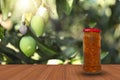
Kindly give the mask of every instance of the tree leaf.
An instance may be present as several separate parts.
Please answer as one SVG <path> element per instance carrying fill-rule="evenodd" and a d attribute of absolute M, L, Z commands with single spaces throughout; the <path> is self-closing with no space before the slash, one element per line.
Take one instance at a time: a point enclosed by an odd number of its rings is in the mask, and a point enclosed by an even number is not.
<path fill-rule="evenodd" d="M 72 10 L 73 0 L 66 0 L 66 8 L 65 12 L 67 15 L 71 15 L 70 14 Z"/>
<path fill-rule="evenodd" d="M 120 36 L 120 24 L 115 25 L 116 29 L 115 27 L 114 37 L 116 38 L 119 38 Z"/>
<path fill-rule="evenodd" d="M 56 1 L 57 5 L 57 10 L 59 17 L 63 16 L 63 14 L 70 15 L 72 8 L 73 0 L 58 0 Z"/>
<path fill-rule="evenodd" d="M 108 52 L 102 52 L 101 55 L 101 60 L 102 60 L 110 53 Z"/>
<path fill-rule="evenodd" d="M 0 52 L 3 54 L 4 54 L 10 58 L 15 62 L 17 63 L 21 63 L 21 61 L 24 61 L 26 63 L 35 63 L 36 61 L 37 60 L 33 60 L 25 56 L 22 52 L 18 52 L 18 53 L 15 51 L 9 48 L 5 47 L 5 45 L 1 43 L 0 46 L 1 44 L 0 48 Z"/>
<path fill-rule="evenodd" d="M 69 47 L 63 51 L 64 55 L 68 58 L 73 58 L 71 57 L 75 56 L 75 54 L 77 50 L 75 47 Z"/>
<path fill-rule="evenodd" d="M 4 37 L 4 28 L 0 26 L 0 39 L 3 39 Z"/>

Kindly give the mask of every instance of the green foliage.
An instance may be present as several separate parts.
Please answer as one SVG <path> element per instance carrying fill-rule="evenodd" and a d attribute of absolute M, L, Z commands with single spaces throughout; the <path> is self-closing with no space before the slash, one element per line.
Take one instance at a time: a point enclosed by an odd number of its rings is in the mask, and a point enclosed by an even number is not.
<path fill-rule="evenodd" d="M 118 0 L 0 0 L 0 60 L 1 64 L 11 64 L 9 63 L 17 64 L 15 63 L 24 64 L 50 64 L 54 62 L 57 62 L 54 64 L 82 64 L 83 62 L 83 45 L 82 47 L 83 39 L 83 31 L 82 33 L 83 28 L 90 27 L 96 27 L 101 29 L 102 30 L 101 35 L 101 62 L 106 64 L 111 63 L 120 63 L 120 13 L 120 1 Z M 26 40 L 21 43 L 21 39 L 29 35 L 30 38 Z M 27 47 L 30 47 L 27 52 Z M 10 27 L 9 31 L 7 28 L 9 28 Z"/>
<path fill-rule="evenodd" d="M 71 13 L 73 2 L 73 0 L 66 0 L 60 1 L 62 0 L 57 0 L 56 4 L 57 2 L 57 9 L 59 16 L 61 16 L 65 13 L 67 15 L 69 15 Z"/>
<path fill-rule="evenodd" d="M 0 39 L 3 39 L 4 37 L 4 29 L 1 25 L 0 27 Z"/>

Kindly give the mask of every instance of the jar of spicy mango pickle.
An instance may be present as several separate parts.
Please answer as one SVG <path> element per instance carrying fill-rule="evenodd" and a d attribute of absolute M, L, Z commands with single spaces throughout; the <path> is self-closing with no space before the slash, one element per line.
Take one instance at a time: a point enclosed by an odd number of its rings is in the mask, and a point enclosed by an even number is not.
<path fill-rule="evenodd" d="M 94 74 L 102 72 L 101 71 L 101 63 L 100 58 L 101 44 L 101 38 L 100 34 L 101 30 L 97 28 L 86 28 L 82 31 L 84 32 L 83 41 L 83 50 L 84 58 L 83 71 L 86 73 Z"/>

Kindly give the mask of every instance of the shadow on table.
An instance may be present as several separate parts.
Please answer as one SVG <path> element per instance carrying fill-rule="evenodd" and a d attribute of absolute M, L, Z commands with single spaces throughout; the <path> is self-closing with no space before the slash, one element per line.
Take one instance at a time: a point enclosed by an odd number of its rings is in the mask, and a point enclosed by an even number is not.
<path fill-rule="evenodd" d="M 82 72 L 79 73 L 83 76 L 102 76 L 107 74 L 107 72 L 103 71 L 102 71 L 99 73 L 93 74 Z"/>

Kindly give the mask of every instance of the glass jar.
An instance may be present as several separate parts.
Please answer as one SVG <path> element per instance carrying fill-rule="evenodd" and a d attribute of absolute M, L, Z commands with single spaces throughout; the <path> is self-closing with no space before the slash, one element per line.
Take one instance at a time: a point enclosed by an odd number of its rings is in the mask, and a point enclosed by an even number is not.
<path fill-rule="evenodd" d="M 100 58 L 101 44 L 101 38 L 100 34 L 101 30 L 96 28 L 86 28 L 82 31 L 84 32 L 83 41 L 83 46 L 84 60 L 83 68 L 84 72 L 89 73 L 100 73 L 101 71 L 101 63 Z"/>

